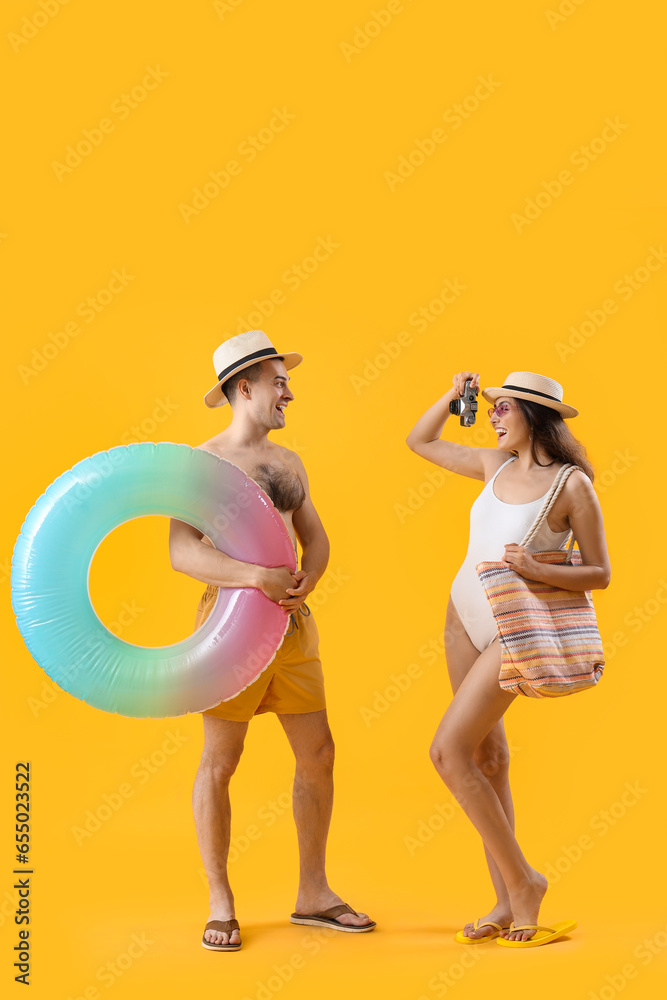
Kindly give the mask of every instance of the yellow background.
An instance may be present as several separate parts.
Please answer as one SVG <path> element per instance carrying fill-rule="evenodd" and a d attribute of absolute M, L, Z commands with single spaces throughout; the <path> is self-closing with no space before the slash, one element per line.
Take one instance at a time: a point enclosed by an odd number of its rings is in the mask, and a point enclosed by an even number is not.
<path fill-rule="evenodd" d="M 0 221 L 6 332 L 2 399 L 6 424 L 2 532 L 5 714 L 2 761 L 2 979 L 12 990 L 13 764 L 27 757 L 33 768 L 33 997 L 142 996 L 153 985 L 164 998 L 221 989 L 230 998 L 380 996 L 413 1000 L 443 996 L 614 996 L 627 980 L 633 996 L 654 996 L 665 966 L 663 721 L 666 684 L 661 654 L 666 590 L 661 408 L 662 340 L 658 317 L 667 269 L 640 270 L 665 237 L 663 17 L 653 2 L 544 2 L 445 4 L 433 0 L 278 4 L 263 0 L 183 4 L 70 2 L 9 0 L 2 9 L 5 203 Z M 286 802 L 293 774 L 290 754 L 275 716 L 254 720 L 232 792 L 237 857 L 231 871 L 245 944 L 238 956 L 207 953 L 199 945 L 208 910 L 189 802 L 203 737 L 199 717 L 143 721 L 106 715 L 57 690 L 31 658 L 14 625 L 8 581 L 12 547 L 26 513 L 51 481 L 85 456 L 134 439 L 200 443 L 226 425 L 230 411 L 206 410 L 201 397 L 214 382 L 211 353 L 224 338 L 251 326 L 263 327 L 279 349 L 303 352 L 281 442 L 299 450 L 332 545 L 328 588 L 313 596 L 338 754 L 328 873 L 334 890 L 379 921 L 374 934 L 314 936 L 287 922 L 296 893 L 296 839 Z M 599 690 L 557 703 L 515 702 L 507 717 L 519 841 L 534 866 L 554 872 L 541 917 L 580 921 L 570 941 L 518 954 L 487 944 L 467 952 L 451 939 L 464 922 L 486 912 L 492 901 L 480 843 L 428 761 L 429 740 L 451 696 L 440 644 L 449 585 L 466 551 L 469 508 L 481 484 L 435 471 L 403 444 L 412 423 L 464 367 L 480 371 L 482 385 L 498 385 L 517 368 L 549 374 L 582 413 L 571 425 L 596 467 L 612 565 L 612 585 L 594 596 L 609 663 Z M 107 624 L 131 607 L 121 634 L 130 641 L 160 645 L 188 634 L 202 586 L 169 569 L 165 522 L 155 519 L 121 527 L 101 548 L 92 571 L 93 598 Z M 72 831 L 128 781 L 134 794 L 80 844 Z M 232 159 L 241 167 L 195 216 L 182 208 Z M 67 172 L 56 166 L 104 118 L 114 126 Z M 84 305 L 125 268 L 127 285 L 88 323 Z M 402 182 L 391 179 L 403 162 L 438 128 L 442 138 Z M 484 415 L 473 432 L 448 423 L 448 439 L 495 446 Z M 125 954 L 134 934 L 150 943 L 121 975 L 99 972 Z M 538 200 L 531 222 L 513 220 L 567 169 L 572 181 Z M 466 288 L 442 309 L 436 300 L 447 280 Z M 264 146 L 250 162 L 246 137 L 262 134 Z M 413 663 L 411 683 L 396 697 L 395 682 Z M 421 330 L 409 318 L 424 306 L 432 318 Z M 318 245 L 330 247 L 325 261 L 303 263 Z M 151 89 L 125 101 L 152 68 Z M 160 751 L 169 732 L 179 737 L 177 753 Z M 242 841 L 248 825 L 261 831 L 254 842 Z M 270 316 L 246 322 L 260 304 Z"/>

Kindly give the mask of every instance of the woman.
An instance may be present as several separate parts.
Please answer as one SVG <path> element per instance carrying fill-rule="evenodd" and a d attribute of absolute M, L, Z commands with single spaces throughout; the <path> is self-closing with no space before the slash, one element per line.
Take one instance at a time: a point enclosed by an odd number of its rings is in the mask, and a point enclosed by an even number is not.
<path fill-rule="evenodd" d="M 579 591 L 607 588 L 611 576 L 600 505 L 592 485 L 593 473 L 584 449 L 572 435 L 563 419 L 576 416 L 578 411 L 562 401 L 562 386 L 547 377 L 526 372 L 511 372 L 503 386 L 483 390 L 482 394 L 492 405 L 488 412 L 497 438 L 496 448 L 472 447 L 439 439 L 453 400 L 461 396 L 467 379 L 479 391 L 479 373 L 464 371 L 453 376 L 453 388 L 425 412 L 408 435 L 407 446 L 427 460 L 456 473 L 484 481 L 485 485 L 472 507 L 468 554 L 452 585 L 445 626 L 445 652 L 454 696 L 437 730 L 430 752 L 434 765 L 481 835 L 497 900 L 487 914 L 457 933 L 457 940 L 468 943 L 499 936 L 520 946 L 534 946 L 567 932 L 549 933 L 537 923 L 540 905 L 547 888 L 547 879 L 529 865 L 514 836 L 514 814 L 508 779 L 509 754 L 502 717 L 517 695 L 499 687 L 500 649 L 494 618 L 474 565 L 482 560 L 499 560 L 525 578 Z M 517 545 L 534 521 L 557 474 L 564 464 L 575 464 L 585 471 L 572 471 L 530 547 Z M 581 566 L 538 563 L 530 552 L 563 547 L 572 529 L 582 557 Z"/>

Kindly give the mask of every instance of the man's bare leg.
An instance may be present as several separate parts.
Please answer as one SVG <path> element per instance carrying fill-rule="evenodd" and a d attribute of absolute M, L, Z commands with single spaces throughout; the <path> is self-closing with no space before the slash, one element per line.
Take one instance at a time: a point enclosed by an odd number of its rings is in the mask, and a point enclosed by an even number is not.
<path fill-rule="evenodd" d="M 303 915 L 325 910 L 344 901 L 329 887 L 325 870 L 326 844 L 333 804 L 333 774 L 334 746 L 325 710 L 300 714 L 282 714 L 278 716 L 295 755 L 296 767 L 293 791 L 293 810 L 297 830 L 300 860 L 300 877 L 295 912 Z M 372 922 L 365 913 L 351 914 L 345 913 L 336 918 L 341 923 L 359 926 Z"/>
<path fill-rule="evenodd" d="M 229 783 L 242 753 L 248 723 L 230 721 L 203 714 L 205 742 L 201 760 L 194 782 L 193 793 L 193 810 L 199 848 L 209 884 L 210 912 L 208 920 L 227 920 L 234 917 L 234 900 L 227 873 L 227 861 L 229 849 L 231 814 L 229 795 Z M 212 944 L 241 943 L 238 929 L 230 934 L 210 929 L 204 934 L 206 940 Z"/>

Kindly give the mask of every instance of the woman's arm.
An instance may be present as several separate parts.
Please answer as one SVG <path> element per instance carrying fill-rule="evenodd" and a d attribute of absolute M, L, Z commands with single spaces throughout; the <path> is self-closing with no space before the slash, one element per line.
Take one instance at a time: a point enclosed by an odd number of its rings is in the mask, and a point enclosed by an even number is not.
<path fill-rule="evenodd" d="M 411 450 L 432 463 L 459 474 L 484 481 L 486 477 L 486 459 L 489 454 L 496 454 L 495 450 L 463 445 L 439 439 L 445 424 L 450 415 L 449 404 L 463 393 L 465 381 L 471 379 L 472 388 L 479 389 L 479 374 L 465 371 L 453 376 L 453 387 L 449 390 L 421 416 L 408 435 L 406 442 Z"/>
<path fill-rule="evenodd" d="M 610 565 L 600 504 L 591 482 L 583 472 L 576 471 L 571 473 L 563 490 L 568 501 L 567 516 L 582 556 L 582 566 L 577 566 L 541 563 L 533 558 L 527 549 L 515 544 L 505 546 L 504 563 L 514 569 L 525 578 L 566 589 L 580 591 L 606 588 L 610 581 Z"/>

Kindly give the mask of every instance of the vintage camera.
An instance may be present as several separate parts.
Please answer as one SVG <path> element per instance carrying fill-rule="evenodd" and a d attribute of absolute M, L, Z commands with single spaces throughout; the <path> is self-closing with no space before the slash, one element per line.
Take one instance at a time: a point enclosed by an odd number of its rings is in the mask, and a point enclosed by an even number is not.
<path fill-rule="evenodd" d="M 478 391 L 471 388 L 471 380 L 466 380 L 463 395 L 456 399 L 451 401 L 449 405 L 450 413 L 460 416 L 460 422 L 461 426 L 471 426 L 475 423 L 478 406 L 477 399 Z"/>

